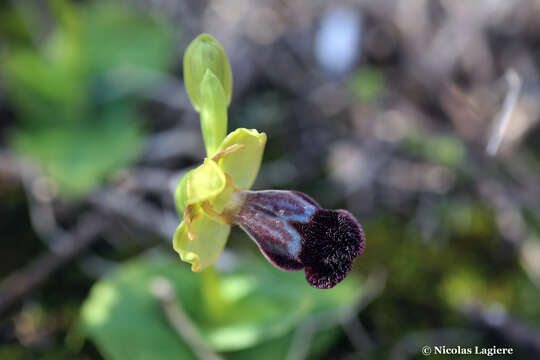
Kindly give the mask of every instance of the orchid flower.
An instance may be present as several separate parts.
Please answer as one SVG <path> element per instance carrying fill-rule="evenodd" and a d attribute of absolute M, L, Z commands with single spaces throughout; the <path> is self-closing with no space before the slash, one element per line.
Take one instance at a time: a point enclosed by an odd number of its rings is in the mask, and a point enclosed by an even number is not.
<path fill-rule="evenodd" d="M 227 125 L 227 110 L 232 94 L 232 77 L 229 62 L 221 45 L 209 35 L 203 33 L 191 43 L 184 56 L 184 76 L 187 92 L 194 107 L 200 114 L 202 131 L 207 154 L 203 164 L 188 172 L 179 182 L 175 190 L 175 204 L 183 219 L 173 236 L 173 246 L 182 260 L 192 265 L 192 271 L 202 271 L 215 262 L 225 246 L 231 226 L 238 225 L 254 240 L 266 258 L 278 268 L 289 271 L 304 270 L 309 284 L 317 288 L 331 288 L 344 279 L 351 270 L 354 259 L 364 251 L 365 239 L 361 226 L 351 214 L 344 210 L 329 210 L 321 208 L 313 199 L 300 192 L 280 190 L 250 191 L 259 170 L 267 138 L 266 134 L 243 128 L 237 129 L 225 136 Z"/>

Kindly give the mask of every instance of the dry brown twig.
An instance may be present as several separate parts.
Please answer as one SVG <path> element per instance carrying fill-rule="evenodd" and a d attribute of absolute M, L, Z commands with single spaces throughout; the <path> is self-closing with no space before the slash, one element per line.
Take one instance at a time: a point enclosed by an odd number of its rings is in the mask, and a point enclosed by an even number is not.
<path fill-rule="evenodd" d="M 500 111 L 497 115 L 493 130 L 491 134 L 485 151 L 491 156 L 495 156 L 499 148 L 509 124 L 514 109 L 520 94 L 522 85 L 522 81 L 517 72 L 513 69 L 508 69 L 505 74 L 505 78 L 508 83 L 509 88 Z"/>
<path fill-rule="evenodd" d="M 93 243 L 99 239 L 98 235 L 107 226 L 107 222 L 103 218 L 93 215 L 88 215 L 80 220 L 79 223 L 73 231 L 65 234 L 57 240 L 56 245 L 57 251 L 50 253 L 44 253 L 26 267 L 11 274 L 0 282 L 0 314 L 2 314 L 7 310 L 17 303 L 26 295 L 34 290 L 41 285 L 55 272 L 61 268 L 78 255 Z"/>

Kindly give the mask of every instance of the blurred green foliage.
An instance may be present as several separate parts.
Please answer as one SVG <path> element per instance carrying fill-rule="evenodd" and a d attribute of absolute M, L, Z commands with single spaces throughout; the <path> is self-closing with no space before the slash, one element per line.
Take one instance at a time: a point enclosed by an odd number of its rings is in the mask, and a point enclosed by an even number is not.
<path fill-rule="evenodd" d="M 357 278 L 352 276 L 334 289 L 322 292 L 309 286 L 305 281 L 303 274 L 282 272 L 265 263 L 247 262 L 231 273 L 223 273 L 212 283 L 204 283 L 206 277 L 191 272 L 188 267 L 179 265 L 177 261 L 161 258 L 142 258 L 127 263 L 95 285 L 82 310 L 82 326 L 101 351 L 111 360 L 158 358 L 162 360 L 171 359 L 193 359 L 190 349 L 174 331 L 165 319 L 158 302 L 149 291 L 149 284 L 155 277 L 165 277 L 173 284 L 179 303 L 193 321 L 208 344 L 217 351 L 227 352 L 227 359 L 248 359 L 251 355 L 264 358 L 276 358 L 276 351 L 286 353 L 289 347 L 281 346 L 276 350 L 276 345 L 290 343 L 293 329 L 310 316 L 332 313 L 332 318 L 338 318 L 339 312 L 354 304 L 359 298 L 361 291 Z M 318 345 L 318 351 L 323 351 L 332 343 L 333 331 L 323 334 Z M 208 286 L 215 287 L 212 291 L 205 290 Z M 217 307 L 211 304 L 219 299 Z"/>
<path fill-rule="evenodd" d="M 356 100 L 367 103 L 375 101 L 380 97 L 384 89 L 385 83 L 384 75 L 381 71 L 374 67 L 365 66 L 360 68 L 352 74 L 348 80 L 348 89 Z"/>
<path fill-rule="evenodd" d="M 458 137 L 453 136 L 430 134 L 423 132 L 418 132 L 405 138 L 402 142 L 403 149 L 413 156 L 423 160 L 427 160 L 432 163 L 450 167 L 455 169 L 464 163 L 466 152 L 465 147 L 462 141 Z"/>
<path fill-rule="evenodd" d="M 423 132 L 419 132 L 405 138 L 401 144 L 403 149 L 412 156 L 423 160 L 427 160 L 432 163 L 450 167 L 451 168 L 457 168 L 462 165 L 465 159 L 465 146 L 461 140 L 455 136 L 430 134 Z"/>
<path fill-rule="evenodd" d="M 540 304 L 536 301 L 538 290 L 531 282 L 519 264 L 519 253 L 507 249 L 499 239 L 493 212 L 486 205 L 474 198 L 454 198 L 435 204 L 431 210 L 438 222 L 431 235 L 422 234 L 417 227 L 396 215 L 382 212 L 365 224 L 366 232 L 373 240 L 358 266 L 364 271 L 380 264 L 387 268 L 390 275 L 384 294 L 365 311 L 369 321 L 375 323 L 383 343 L 390 342 L 404 333 L 429 328 L 464 326 L 468 321 L 462 311 L 466 305 L 488 306 L 501 304 L 509 312 L 520 318 L 533 322 L 540 322 Z M 405 306 L 409 311 L 402 311 Z"/>
<path fill-rule="evenodd" d="M 17 41 L 24 37 L 24 29 L 18 21 L 18 10 L 11 9 L 11 16 L 3 15 L 12 20 L 2 27 L 4 37 L 8 40 L 2 49 L 3 60 L 0 65 L 7 92 L 20 121 L 12 131 L 10 142 L 15 151 L 34 159 L 57 184 L 64 195 L 73 196 L 84 195 L 116 170 L 125 166 L 137 156 L 142 144 L 142 129 L 137 118 L 137 93 L 153 84 L 169 66 L 174 42 L 172 31 L 165 22 L 127 7 L 100 2 L 78 6 L 66 1 L 49 1 L 54 26 L 42 44 Z"/>

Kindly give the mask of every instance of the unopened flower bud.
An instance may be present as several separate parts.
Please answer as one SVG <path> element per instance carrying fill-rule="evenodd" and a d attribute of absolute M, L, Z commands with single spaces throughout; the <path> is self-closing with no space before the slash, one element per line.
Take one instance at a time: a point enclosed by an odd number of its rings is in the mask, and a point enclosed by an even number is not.
<path fill-rule="evenodd" d="M 184 80 L 186 89 L 191 102 L 195 109 L 199 112 L 201 107 L 201 83 L 208 69 L 217 77 L 223 88 L 227 107 L 230 103 L 232 95 L 232 74 L 230 65 L 226 54 L 220 43 L 210 35 L 206 34 L 201 34 L 193 40 L 186 50 L 183 60 Z"/>

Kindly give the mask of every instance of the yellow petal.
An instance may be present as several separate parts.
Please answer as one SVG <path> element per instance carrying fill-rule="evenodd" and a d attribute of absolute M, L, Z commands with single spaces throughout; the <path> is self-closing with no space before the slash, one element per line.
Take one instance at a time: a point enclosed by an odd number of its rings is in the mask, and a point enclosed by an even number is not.
<path fill-rule="evenodd" d="M 184 220 L 178 227 L 173 238 L 173 246 L 180 256 L 182 261 L 190 263 L 194 272 L 199 272 L 212 265 L 217 259 L 221 253 L 226 243 L 230 230 L 229 226 L 212 221 L 204 212 L 200 211 L 189 227 L 191 232 L 195 234 L 195 239 L 191 240 L 188 236 L 188 226 Z"/>
<path fill-rule="evenodd" d="M 235 144 L 242 144 L 243 148 L 224 154 L 218 161 L 219 166 L 225 174 L 229 174 L 232 178 L 234 185 L 240 188 L 249 189 L 255 180 L 259 170 L 267 138 L 265 133 L 260 133 L 256 130 L 250 130 L 243 128 L 239 128 L 229 134 L 222 143 L 218 151 L 222 151 Z"/>
<path fill-rule="evenodd" d="M 213 160 L 207 158 L 202 165 L 191 171 L 187 180 L 186 188 L 187 196 L 186 205 L 195 204 L 212 198 L 221 193 L 225 187 L 226 183 L 226 179 L 223 172 Z"/>

